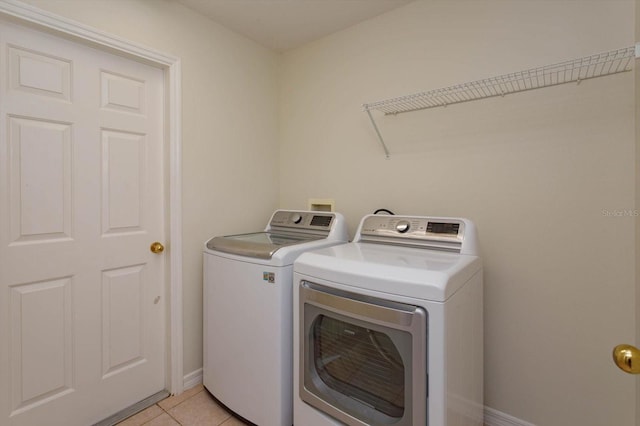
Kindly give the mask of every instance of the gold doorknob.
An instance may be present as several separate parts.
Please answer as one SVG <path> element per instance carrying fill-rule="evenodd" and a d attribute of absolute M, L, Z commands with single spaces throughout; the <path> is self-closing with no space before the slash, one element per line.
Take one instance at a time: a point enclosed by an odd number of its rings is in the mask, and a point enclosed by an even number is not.
<path fill-rule="evenodd" d="M 153 242 L 150 247 L 150 251 L 153 253 L 158 254 L 162 253 L 164 250 L 164 245 L 159 242 Z"/>
<path fill-rule="evenodd" d="M 640 374 L 640 350 L 632 345 L 622 344 L 615 347 L 613 351 L 613 358 L 616 365 L 622 370 L 630 374 Z"/>

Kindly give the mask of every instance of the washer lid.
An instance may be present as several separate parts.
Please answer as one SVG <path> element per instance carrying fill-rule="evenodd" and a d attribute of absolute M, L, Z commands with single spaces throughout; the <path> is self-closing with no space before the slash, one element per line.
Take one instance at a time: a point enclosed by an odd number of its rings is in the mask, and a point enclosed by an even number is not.
<path fill-rule="evenodd" d="M 319 240 L 326 237 L 318 235 L 291 233 L 258 232 L 252 233 L 215 237 L 206 242 L 206 247 L 211 250 L 251 257 L 265 259 L 271 259 L 274 253 L 279 249 L 283 247 Z"/>

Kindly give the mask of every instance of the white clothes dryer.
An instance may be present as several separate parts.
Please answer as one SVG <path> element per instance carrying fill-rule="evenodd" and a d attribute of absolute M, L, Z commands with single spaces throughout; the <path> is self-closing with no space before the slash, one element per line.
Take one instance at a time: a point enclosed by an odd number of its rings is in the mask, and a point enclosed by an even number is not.
<path fill-rule="evenodd" d="M 301 426 L 349 425 L 354 426 L 483 426 L 483 292 L 482 269 L 474 223 L 466 219 L 407 216 L 385 216 L 369 215 L 362 219 L 353 242 L 302 254 L 294 264 L 294 424 Z"/>
<path fill-rule="evenodd" d="M 205 387 L 220 401 L 238 415 L 260 426 L 292 426 L 292 280 L 294 260 L 305 251 L 346 242 L 348 238 L 346 222 L 340 213 L 278 210 L 272 216 L 264 232 L 225 236 L 212 238 L 205 244 L 203 265 L 204 281 L 204 339 L 203 382 Z"/>

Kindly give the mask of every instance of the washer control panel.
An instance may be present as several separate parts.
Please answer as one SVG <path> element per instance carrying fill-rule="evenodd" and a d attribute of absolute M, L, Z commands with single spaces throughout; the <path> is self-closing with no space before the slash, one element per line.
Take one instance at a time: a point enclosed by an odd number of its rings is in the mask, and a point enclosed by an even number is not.
<path fill-rule="evenodd" d="M 335 216 L 331 213 L 327 213 L 303 211 L 292 211 L 278 210 L 273 215 L 270 222 L 270 228 L 288 228 L 330 231 Z"/>
<path fill-rule="evenodd" d="M 440 218 L 408 216 L 369 215 L 362 220 L 357 237 L 360 241 L 413 246 L 420 246 L 437 249 L 460 251 L 465 238 L 466 220 L 455 218 Z"/>

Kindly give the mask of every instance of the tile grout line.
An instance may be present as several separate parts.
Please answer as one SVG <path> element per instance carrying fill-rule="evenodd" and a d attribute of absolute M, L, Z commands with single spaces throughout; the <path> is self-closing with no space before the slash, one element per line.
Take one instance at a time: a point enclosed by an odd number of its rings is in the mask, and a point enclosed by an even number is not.
<path fill-rule="evenodd" d="M 161 410 L 159 415 L 155 416 L 144 423 L 140 426 L 144 426 L 149 424 L 165 413 L 174 421 L 181 426 L 189 426 L 182 423 L 169 412 L 169 411 L 174 409 L 180 406 L 186 402 L 206 391 L 204 388 L 190 396 L 182 401 L 172 406 L 167 409 L 163 408 L 160 404 L 163 400 L 155 404 Z M 218 423 L 211 426 L 222 426 L 235 416 L 227 410 L 227 409 L 223 407 L 227 415 L 227 416 Z"/>
<path fill-rule="evenodd" d="M 147 425 L 159 417 L 163 414 L 167 414 L 170 418 L 181 426 L 184 426 L 181 422 L 169 413 L 169 409 L 170 410 L 177 407 L 181 405 L 185 402 L 199 394 L 199 393 L 203 391 L 200 391 L 192 395 L 184 400 L 166 410 L 158 403 L 154 404 L 162 411 L 159 415 L 154 417 L 148 421 L 142 424 L 141 426 L 143 426 Z"/>
<path fill-rule="evenodd" d="M 193 398 L 197 395 L 203 391 L 200 391 L 189 397 L 177 404 L 170 408 L 169 410 L 179 407 L 179 406 Z M 161 407 L 165 413 L 179 425 L 184 426 L 181 422 L 169 413 L 170 412 Z"/>

